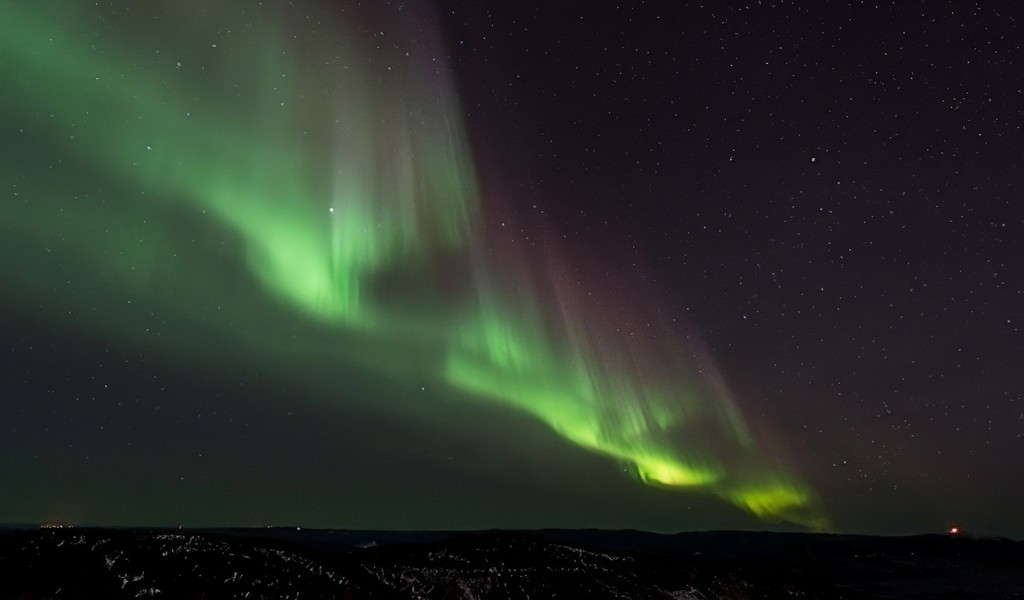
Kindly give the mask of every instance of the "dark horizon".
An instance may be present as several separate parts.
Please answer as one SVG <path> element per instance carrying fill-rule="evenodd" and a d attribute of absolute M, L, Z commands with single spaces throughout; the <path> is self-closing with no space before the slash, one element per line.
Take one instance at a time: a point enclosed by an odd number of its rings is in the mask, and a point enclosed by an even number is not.
<path fill-rule="evenodd" d="M 461 529 L 368 529 L 337 527 L 309 527 L 294 525 L 235 526 L 227 525 L 108 525 L 91 523 L 0 523 L 0 531 L 64 530 L 69 529 L 102 531 L 106 530 L 142 532 L 165 531 L 178 531 L 200 533 L 250 532 L 257 538 L 259 532 L 296 534 L 307 533 L 328 533 L 393 536 L 412 535 L 454 537 L 466 534 L 497 534 L 501 533 L 518 534 L 545 533 L 588 534 L 634 534 L 670 537 L 684 535 L 738 534 L 793 535 L 880 538 L 947 537 L 953 539 L 982 539 L 1024 542 L 1024 537 L 991 532 L 976 531 L 961 525 L 954 525 L 958 531 L 952 532 L 948 526 L 945 530 L 896 533 L 874 533 L 831 531 L 814 531 L 795 524 L 774 528 L 768 525 L 763 528 L 743 529 L 693 529 L 674 531 L 658 531 L 630 528 L 613 529 L 589 527 L 578 528 L 553 527 Z"/>
<path fill-rule="evenodd" d="M 448 535 L 421 533 L 387 535 L 282 531 L 151 531 L 58 529 L 0 534 L 0 596 L 5 598 L 71 596 L 79 597 L 130 598 L 159 594 L 179 598 L 229 597 L 462 598 L 523 598 L 556 597 L 675 599 L 799 596 L 821 598 L 902 597 L 1011 598 L 1019 594 L 1024 543 L 1003 539 L 952 539 L 937 535 L 897 538 L 737 532 L 697 533 L 666 536 L 636 532 L 569 531 L 479 532 Z"/>

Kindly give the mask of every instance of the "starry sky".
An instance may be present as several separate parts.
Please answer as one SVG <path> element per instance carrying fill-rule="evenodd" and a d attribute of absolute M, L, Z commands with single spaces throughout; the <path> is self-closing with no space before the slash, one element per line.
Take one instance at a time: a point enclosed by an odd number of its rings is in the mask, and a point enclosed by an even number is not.
<path fill-rule="evenodd" d="M 955 523 L 971 531 L 1024 537 L 1024 375 L 1017 366 L 1024 344 L 1023 212 L 1018 203 L 1024 116 L 1024 10 L 1005 3 L 701 3 L 231 1 L 73 2 L 0 4 L 0 432 L 0 498 L 0 522 L 393 529 L 591 527 L 657 530 L 797 528 L 886 534 L 940 531 Z"/>

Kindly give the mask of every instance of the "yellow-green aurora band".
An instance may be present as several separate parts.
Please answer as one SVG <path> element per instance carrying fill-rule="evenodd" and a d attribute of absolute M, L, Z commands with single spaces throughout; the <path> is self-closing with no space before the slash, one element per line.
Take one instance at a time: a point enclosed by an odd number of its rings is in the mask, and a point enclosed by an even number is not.
<path fill-rule="evenodd" d="M 151 13 L 153 25 L 139 30 L 113 8 L 77 1 L 4 2 L 0 19 L 0 104 L 4 130 L 34 147 L 51 149 L 53 156 L 30 166 L 54 169 L 54 184 L 18 189 L 17 161 L 3 172 L 11 192 L 0 208 L 10 239 L 42 240 L 49 234 L 75 249 L 106 289 L 144 290 L 133 278 L 159 271 L 167 255 L 186 250 L 180 240 L 227 230 L 244 248 L 245 271 L 266 291 L 303 318 L 335 327 L 340 345 L 373 338 L 383 349 L 411 344 L 435 356 L 412 366 L 467 397 L 529 413 L 575 445 L 633 466 L 644 483 L 711 492 L 759 516 L 824 526 L 809 488 L 763 453 L 717 377 L 687 361 L 680 348 L 629 347 L 573 308 L 573 287 L 514 275 L 530 268 L 521 258 L 489 252 L 475 174 L 442 50 L 414 28 L 371 34 L 345 25 L 347 17 L 291 8 L 287 15 L 255 2 L 148 2 L 129 9 Z M 60 181 L 62 164 L 85 163 L 98 180 L 117 182 L 118 194 L 72 196 L 76 181 Z M 178 297 L 193 298 L 218 282 L 198 279 Z M 117 306 L 99 301 L 95 321 L 117 319 Z M 17 276 L 58 279 L 60 275 L 28 266 Z M 390 363 L 371 366 L 384 371 L 411 367 Z M 255 329 L 241 314 L 232 326 Z"/>

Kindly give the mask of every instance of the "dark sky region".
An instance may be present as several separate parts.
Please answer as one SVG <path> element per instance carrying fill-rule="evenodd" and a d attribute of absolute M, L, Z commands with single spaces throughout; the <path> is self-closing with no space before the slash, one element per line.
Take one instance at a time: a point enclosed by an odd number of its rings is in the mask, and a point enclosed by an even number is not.
<path fill-rule="evenodd" d="M 982 533 L 1024 536 L 1024 313 L 1022 169 L 1024 106 L 1024 9 L 1011 2 L 499 2 L 187 1 L 139 3 L 75 1 L 5 2 L 0 8 L 0 470 L 0 521 L 128 525 L 270 525 L 386 529 L 591 527 L 658 530 L 805 527 L 863 533 L 929 533 L 956 523 Z"/>

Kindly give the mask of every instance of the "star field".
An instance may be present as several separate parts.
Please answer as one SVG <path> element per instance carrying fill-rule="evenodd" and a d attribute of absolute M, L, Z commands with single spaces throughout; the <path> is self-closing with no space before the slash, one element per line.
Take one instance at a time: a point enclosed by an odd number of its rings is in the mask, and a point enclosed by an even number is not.
<path fill-rule="evenodd" d="M 953 522 L 988 534 L 1023 535 L 1024 376 L 1018 374 L 1024 296 L 1020 161 L 1024 144 L 1023 11 L 1000 3 L 754 3 L 723 6 L 661 2 L 604 3 L 265 3 L 237 0 L 223 5 L 158 3 L 142 8 L 103 2 L 3 9 L 0 111 L 0 248 L 8 258 L 0 268 L 1 423 L 0 478 L 24 492 L 0 502 L 0 521 L 384 528 L 627 527 L 661 530 L 803 526 L 869 533 L 940 531 Z"/>

